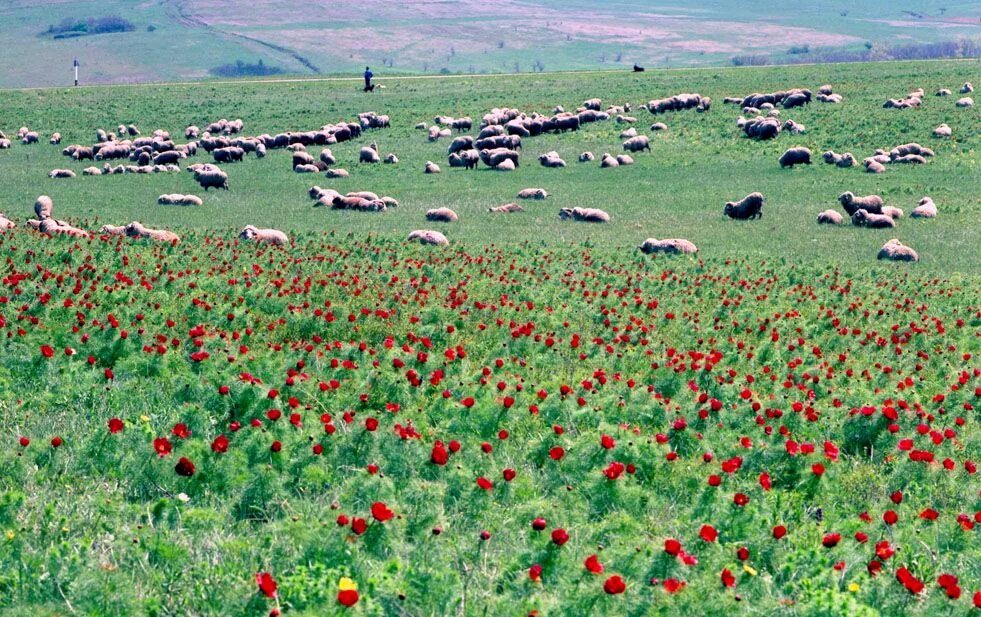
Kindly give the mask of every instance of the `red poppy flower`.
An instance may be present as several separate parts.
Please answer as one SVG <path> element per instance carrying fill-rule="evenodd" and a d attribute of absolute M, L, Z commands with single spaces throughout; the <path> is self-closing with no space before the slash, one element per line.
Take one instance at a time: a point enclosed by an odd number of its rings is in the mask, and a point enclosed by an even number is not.
<path fill-rule="evenodd" d="M 759 483 L 762 488 L 766 491 L 771 490 L 771 478 L 769 474 L 765 472 L 759 475 Z"/>
<path fill-rule="evenodd" d="M 563 448 L 559 446 L 555 446 L 549 450 L 549 455 L 553 460 L 557 461 L 561 460 L 564 456 L 565 452 Z"/>
<path fill-rule="evenodd" d="M 786 527 L 782 525 L 778 525 L 773 528 L 772 533 L 773 537 L 778 540 L 782 538 L 786 535 L 787 531 Z"/>
<path fill-rule="evenodd" d="M 603 590 L 610 595 L 615 595 L 623 593 L 626 589 L 625 581 L 618 575 L 612 575 L 604 583 Z"/>
<path fill-rule="evenodd" d="M 194 475 L 195 471 L 195 467 L 192 461 L 185 457 L 181 457 L 175 466 L 175 472 L 179 475 L 186 477 L 190 477 Z"/>
<path fill-rule="evenodd" d="M 827 548 L 833 548 L 839 543 L 841 539 L 841 535 L 838 533 L 829 533 L 824 536 L 822 540 L 822 545 Z"/>
<path fill-rule="evenodd" d="M 604 570 L 604 566 L 600 563 L 596 554 L 593 554 L 586 558 L 584 564 L 586 569 L 590 572 L 596 574 L 602 573 Z"/>
<path fill-rule="evenodd" d="M 372 515 L 377 521 L 382 522 L 388 521 L 394 517 L 394 513 L 389 509 L 385 503 L 381 502 L 374 502 L 371 507 L 371 511 Z"/>
<path fill-rule="evenodd" d="M 536 531 L 541 531 L 545 529 L 547 525 L 546 521 L 543 517 L 539 517 L 535 519 L 531 523 L 532 528 Z"/>
<path fill-rule="evenodd" d="M 441 466 L 445 465 L 448 461 L 448 452 L 441 441 L 436 441 L 431 452 L 431 462 L 436 465 Z"/>
<path fill-rule="evenodd" d="M 476 481 L 478 487 L 484 490 L 493 490 L 493 483 L 485 477 L 478 477 Z"/>
<path fill-rule="evenodd" d="M 63 445 L 63 441 L 61 437 L 60 436 L 56 436 L 51 439 L 50 443 L 53 448 L 57 448 Z"/>
<path fill-rule="evenodd" d="M 259 589 L 266 597 L 275 598 L 277 593 L 277 584 L 270 573 L 266 572 L 259 573 L 256 573 L 255 578 Z"/>
<path fill-rule="evenodd" d="M 351 528 L 353 532 L 357 535 L 361 535 L 366 531 L 367 527 L 367 523 L 364 518 L 354 517 L 351 522 Z"/>
<path fill-rule="evenodd" d="M 24 448 L 28 447 L 30 443 L 30 439 L 26 437 L 23 436 L 19 438 L 19 444 Z"/>
<path fill-rule="evenodd" d="M 213 441 L 211 445 L 212 451 L 216 453 L 224 453 L 228 451 L 229 441 L 227 437 L 223 435 L 218 435 Z"/>
<path fill-rule="evenodd" d="M 741 561 L 746 561 L 750 558 L 750 553 L 748 549 L 744 547 L 740 547 L 737 551 L 737 558 Z"/>
<path fill-rule="evenodd" d="M 108 429 L 111 434 L 115 434 L 121 432 L 124 428 L 124 424 L 122 420 L 114 417 L 108 421 Z"/>
<path fill-rule="evenodd" d="M 706 524 L 700 528 L 699 536 L 706 542 L 713 542 L 718 538 L 718 533 L 716 529 L 710 525 Z"/>
<path fill-rule="evenodd" d="M 51 346 L 47 345 L 41 345 L 40 350 L 42 356 L 49 359 L 53 357 L 55 353 L 55 350 Z"/>
<path fill-rule="evenodd" d="M 570 537 L 564 528 L 557 528 L 552 531 L 551 536 L 552 542 L 558 546 L 562 546 L 569 541 Z"/>
<path fill-rule="evenodd" d="M 898 515 L 895 511 L 891 510 L 887 510 L 883 516 L 883 521 L 888 525 L 894 525 L 898 520 Z"/>
<path fill-rule="evenodd" d="M 672 556 L 678 556 L 682 551 L 682 546 L 680 542 L 675 539 L 670 538 L 664 541 L 664 552 Z"/>
<path fill-rule="evenodd" d="M 359 599 L 359 594 L 357 590 L 351 589 L 346 589 L 338 592 L 337 599 L 338 603 L 345 607 L 350 607 L 357 603 Z"/>
<path fill-rule="evenodd" d="M 665 589 L 668 593 L 673 594 L 678 592 L 682 590 L 686 585 L 686 583 L 673 578 L 669 578 L 664 580 L 663 585 Z"/>
<path fill-rule="evenodd" d="M 161 437 L 153 440 L 153 447 L 160 458 L 168 455 L 172 452 L 172 443 L 165 437 Z"/>
<path fill-rule="evenodd" d="M 733 501 L 735 505 L 742 507 L 749 503 L 749 497 L 742 493 L 736 493 L 733 498 Z"/>
<path fill-rule="evenodd" d="M 616 443 L 614 439 L 610 435 L 602 434 L 600 442 L 602 447 L 608 450 L 614 448 Z"/>
<path fill-rule="evenodd" d="M 530 567 L 528 573 L 529 577 L 532 581 L 537 582 L 541 580 L 542 570 L 542 566 L 536 563 Z"/>
<path fill-rule="evenodd" d="M 736 582 L 734 577 L 732 573 L 728 568 L 724 568 L 721 572 L 720 577 L 722 583 L 724 587 L 729 588 L 735 587 Z"/>
<path fill-rule="evenodd" d="M 516 470 L 509 468 L 503 470 L 502 474 L 505 481 L 509 482 L 516 477 Z"/>

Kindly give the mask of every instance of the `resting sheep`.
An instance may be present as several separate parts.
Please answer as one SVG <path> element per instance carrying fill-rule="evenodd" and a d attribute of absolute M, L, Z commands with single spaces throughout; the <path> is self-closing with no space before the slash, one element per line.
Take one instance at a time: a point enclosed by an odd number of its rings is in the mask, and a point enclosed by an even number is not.
<path fill-rule="evenodd" d="M 817 219 L 817 223 L 822 224 L 841 225 L 843 222 L 843 218 L 839 212 L 829 209 L 818 214 Z"/>
<path fill-rule="evenodd" d="M 443 246 L 449 245 L 449 242 L 445 235 L 437 231 L 431 230 L 413 230 L 408 236 L 406 241 L 417 242 L 421 244 Z"/>
<path fill-rule="evenodd" d="M 7 229 L 11 229 L 16 227 L 15 223 L 4 215 L 5 214 L 0 213 L 0 230 Z"/>
<path fill-rule="evenodd" d="M 570 220 L 593 223 L 606 223 L 610 222 L 611 218 L 609 214 L 603 210 L 591 208 L 580 208 L 562 208 L 559 212 L 559 216 L 561 220 Z"/>
<path fill-rule="evenodd" d="M 779 159 L 779 163 L 781 168 L 793 167 L 802 164 L 811 165 L 811 153 L 810 149 L 803 147 L 795 147 L 787 150 L 783 153 Z"/>
<path fill-rule="evenodd" d="M 959 108 L 968 108 L 973 107 L 974 103 L 972 97 L 964 97 L 955 102 L 955 106 Z"/>
<path fill-rule="evenodd" d="M 578 158 L 578 162 L 592 162 L 595 158 L 592 152 L 587 151 L 581 153 Z"/>
<path fill-rule="evenodd" d="M 601 159 L 600 168 L 617 168 L 620 164 L 618 160 L 614 157 L 608 153 L 604 153 Z"/>
<path fill-rule="evenodd" d="M 541 188 L 526 188 L 518 192 L 517 197 L 521 199 L 529 199 L 542 200 L 547 198 L 548 194 L 546 190 Z"/>
<path fill-rule="evenodd" d="M 425 215 L 426 220 L 441 222 L 457 222 L 459 219 L 458 215 L 450 208 L 440 207 L 442 208 L 437 208 L 428 210 Z"/>
<path fill-rule="evenodd" d="M 50 137 L 49 144 L 53 145 L 57 145 L 61 143 L 62 137 L 60 133 L 54 131 Z"/>
<path fill-rule="evenodd" d="M 876 258 L 880 260 L 886 259 L 894 261 L 919 262 L 919 256 L 915 250 L 903 244 L 897 239 L 891 239 L 881 248 Z"/>
<path fill-rule="evenodd" d="M 884 173 L 886 170 L 884 165 L 878 161 L 873 158 L 868 158 L 864 160 L 866 172 L 875 174 Z"/>
<path fill-rule="evenodd" d="M 641 252 L 645 254 L 661 253 L 672 254 L 695 254 L 698 250 L 696 246 L 691 242 L 685 239 L 664 239 L 648 238 L 638 247 Z"/>
<path fill-rule="evenodd" d="M 175 244 L 180 243 L 180 239 L 178 235 L 170 231 L 146 228 L 139 221 L 134 221 L 126 226 L 126 236 L 134 238 L 144 238 L 156 241 Z"/>
<path fill-rule="evenodd" d="M 937 218 L 938 212 L 936 205 L 930 197 L 924 197 L 919 201 L 917 206 L 912 210 L 911 215 L 912 218 Z"/>
<path fill-rule="evenodd" d="M 49 218 L 37 222 L 37 230 L 48 235 L 60 234 L 75 237 L 86 238 L 90 237 L 89 233 L 82 229 L 73 226 L 63 221 L 59 221 Z M 29 225 L 35 221 L 28 221 Z"/>
<path fill-rule="evenodd" d="M 101 227 L 99 231 L 101 235 L 117 236 L 121 236 L 126 235 L 126 226 L 117 226 L 106 224 Z"/>
<path fill-rule="evenodd" d="M 762 210 L 765 202 L 764 196 L 758 192 L 753 192 L 737 202 L 726 202 L 724 209 L 724 214 L 732 219 L 746 220 L 762 218 L 763 214 Z"/>
<path fill-rule="evenodd" d="M 424 168 L 424 174 L 439 174 L 441 171 L 440 167 L 432 161 L 427 161 Z"/>
<path fill-rule="evenodd" d="M 330 178 L 345 178 L 350 177 L 350 173 L 346 169 L 340 168 L 331 168 L 326 171 L 325 177 Z"/>
<path fill-rule="evenodd" d="M 552 168 L 557 168 L 566 167 L 566 164 L 564 160 L 560 158 L 556 152 L 550 152 L 539 156 L 539 162 L 543 167 Z"/>
<path fill-rule="evenodd" d="M 945 122 L 937 127 L 933 131 L 933 137 L 950 137 L 952 134 L 952 130 Z"/>
<path fill-rule="evenodd" d="M 864 209 L 868 213 L 881 214 L 884 203 L 883 199 L 879 195 L 857 196 L 849 191 L 839 195 L 838 200 L 848 215 L 853 215 L 860 209 Z"/>
<path fill-rule="evenodd" d="M 48 175 L 51 178 L 73 178 L 77 176 L 74 171 L 67 169 L 55 169 L 50 171 Z"/>
<path fill-rule="evenodd" d="M 165 194 L 158 197 L 157 203 L 163 205 L 199 206 L 203 205 L 203 200 L 199 197 L 194 195 L 174 194 Z"/>
<path fill-rule="evenodd" d="M 858 209 L 851 217 L 853 226 L 862 226 L 870 228 L 895 228 L 895 223 L 892 217 L 882 214 L 876 214 L 870 213 L 864 209 Z"/>
<path fill-rule="evenodd" d="M 516 213 L 523 212 L 524 208 L 520 205 L 516 203 L 509 203 L 501 206 L 488 208 L 488 212 L 493 213 Z"/>
<path fill-rule="evenodd" d="M 965 82 L 959 91 L 962 94 L 972 93 L 974 90 L 973 85 L 969 82 Z"/>
<path fill-rule="evenodd" d="M 288 237 L 284 232 L 274 229 L 261 229 L 252 225 L 248 225 L 242 229 L 239 235 L 241 239 L 254 242 L 261 244 L 268 244 L 276 246 L 283 246 L 289 243 Z"/>
<path fill-rule="evenodd" d="M 626 154 L 621 154 L 616 156 L 616 162 L 621 166 L 630 165 L 634 165 L 634 159 L 630 156 Z"/>

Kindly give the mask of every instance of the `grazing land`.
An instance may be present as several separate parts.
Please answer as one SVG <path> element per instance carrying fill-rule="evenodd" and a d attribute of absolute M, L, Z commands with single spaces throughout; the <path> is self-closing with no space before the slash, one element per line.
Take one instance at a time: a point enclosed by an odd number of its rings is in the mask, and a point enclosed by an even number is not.
<path fill-rule="evenodd" d="M 981 177 L 978 108 L 955 107 L 963 83 L 977 80 L 977 62 L 953 61 L 579 74 L 381 78 L 382 89 L 363 94 L 356 80 L 264 80 L 5 91 L 0 128 L 13 143 L 0 151 L 0 211 L 18 226 L 0 232 L 0 615 L 967 615 L 981 604 Z M 92 146 L 98 129 L 161 129 L 183 144 L 185 126 L 242 119 L 243 130 L 230 138 L 315 130 L 370 110 L 389 117 L 390 125 L 329 146 L 350 178 L 293 172 L 292 152 L 272 147 L 261 157 L 221 164 L 230 189 L 202 191 L 187 165 L 214 161 L 204 149 L 178 162 L 181 171 L 83 176 L 89 162 L 61 154 L 69 144 Z M 447 165 L 447 145 L 458 135 L 476 135 L 483 114 L 502 106 L 551 116 L 556 105 L 574 112 L 587 98 L 601 97 L 603 106 L 630 103 L 636 122 L 596 121 L 578 130 L 524 137 L 516 171 Z M 777 108 L 807 129 L 765 141 L 748 139 L 736 124 L 741 108 L 722 99 L 827 84 L 845 98 Z M 893 229 L 816 224 L 844 191 L 879 197 L 906 212 Z M 344 193 L 364 190 L 399 200 L 383 213 L 317 208 L 307 192 L 314 185 Z M 861 160 L 913 141 L 934 151 L 921 165 L 885 164 L 885 173 L 867 174 Z M 652 114 L 641 103 L 691 91 L 712 98 L 711 108 Z M 620 154 L 628 126 L 651 139 L 632 165 L 604 169 L 601 153 Z M 50 195 L 55 217 L 91 236 L 30 229 L 38 195 Z M 97 232 L 102 226 L 139 222 L 181 236 L 168 243 Z M 646 237 L 690 239 L 696 255 L 645 255 L 636 249 Z M 424 129 L 438 115 L 473 118 L 474 128 L 431 142 Z M 759 190 L 765 197 L 762 219 L 732 221 L 723 207 Z M 876 254 L 891 237 L 917 250 L 918 263 L 879 261 Z M 259 244 L 238 237 L 246 225 L 284 230 L 286 247 Z M 606 210 L 605 225 L 560 220 L 559 209 L 582 207 Z M 487 210 L 515 200 L 521 189 L 541 187 L 546 200 L 520 200 L 525 212 L 491 215 Z M 791 146 L 809 147 L 814 163 L 781 170 L 778 159 Z M 406 243 L 416 229 L 441 231 L 448 247 Z M 885 101 L 923 88 L 918 108 L 883 109 Z M 399 163 L 358 163 L 362 147 L 398 155 Z M 157 205 L 160 194 L 200 195 L 204 205 Z M 936 202 L 937 218 L 915 219 L 909 215 L 923 196 Z M 851 169 L 823 163 L 826 150 L 855 155 Z M 427 222 L 427 210 L 448 206 L 459 222 Z M 568 163 L 564 168 L 543 168 L 537 156 L 555 150 Z M 39 144 L 22 144 L 15 135 L 21 125 L 38 133 Z M 443 167 L 440 174 L 422 174 L 428 160 Z M 74 178 L 48 178 L 53 169 L 76 173 Z M 931 136 L 945 122 L 952 137 Z"/>

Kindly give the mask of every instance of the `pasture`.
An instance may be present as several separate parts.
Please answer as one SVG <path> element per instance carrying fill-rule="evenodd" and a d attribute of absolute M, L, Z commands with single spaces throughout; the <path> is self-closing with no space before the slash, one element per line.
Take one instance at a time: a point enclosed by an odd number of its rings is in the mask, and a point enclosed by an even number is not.
<path fill-rule="evenodd" d="M 921 63 L 379 80 L 387 88 L 365 95 L 352 80 L 214 83 L 4 91 L 0 127 L 10 138 L 22 124 L 40 133 L 41 143 L 0 150 L 0 211 L 19 225 L 0 233 L 0 615 L 19 615 L 884 615 L 972 614 L 981 604 L 981 503 L 978 492 L 981 298 L 979 111 L 954 107 L 962 82 L 977 79 L 977 62 Z M 69 143 L 92 145 L 97 128 L 167 129 L 181 142 L 185 126 L 241 117 L 246 135 L 315 129 L 370 110 L 391 116 L 391 126 L 330 147 L 350 178 L 294 173 L 285 149 L 226 165 L 230 190 L 201 190 L 188 172 L 87 177 L 60 150 Z M 652 148 L 616 170 L 576 161 L 581 151 L 621 153 L 623 123 L 610 120 L 524 140 L 517 171 L 452 169 L 446 163 L 447 138 L 433 143 L 415 125 L 441 114 L 479 118 L 495 106 L 550 113 L 557 104 L 571 110 L 592 96 L 608 104 L 632 103 L 638 133 L 651 136 Z M 780 111 L 807 131 L 760 142 L 744 137 L 723 97 L 827 84 L 845 99 Z M 40 194 L 52 196 L 55 216 L 87 230 L 136 221 L 180 234 L 179 244 L 94 234 L 91 238 L 41 235 L 23 224 Z M 907 212 L 890 230 L 818 225 L 814 219 L 845 191 L 876 195 Z M 888 165 L 881 175 L 824 164 L 819 155 L 828 149 L 864 157 L 911 141 L 936 151 L 923 165 Z M 313 186 L 394 196 L 400 205 L 381 214 L 314 208 L 307 191 Z M 712 97 L 712 110 L 651 115 L 638 104 L 684 91 Z M 690 239 L 700 250 L 695 256 L 642 255 L 636 248 L 647 237 Z M 755 191 L 767 198 L 762 219 L 738 221 L 723 217 L 723 204 Z M 246 224 L 283 229 L 292 239 L 287 247 L 260 246 L 237 238 Z M 551 195 L 512 215 L 488 214 L 527 187 L 544 187 Z M 919 263 L 877 262 L 879 247 L 894 236 L 919 252 Z M 613 219 L 604 225 L 559 220 L 561 207 L 602 207 Z M 791 146 L 807 146 L 816 155 L 813 165 L 781 170 L 776 159 Z M 927 92 L 919 109 L 883 109 L 882 103 L 919 87 Z M 449 247 L 406 244 L 409 230 L 442 230 Z M 399 164 L 358 164 L 359 148 L 373 141 Z M 936 201 L 939 217 L 919 221 L 908 214 L 923 195 Z M 158 206 L 164 193 L 198 194 L 202 206 Z M 423 214 L 436 206 L 455 209 L 458 223 L 427 223 Z M 536 157 L 557 150 L 568 167 L 546 170 Z M 73 168 L 76 178 L 47 178 L 54 168 Z M 941 122 L 951 126 L 952 138 L 930 137 Z M 426 160 L 440 164 L 442 174 L 423 175 Z M 203 149 L 180 166 L 212 159 Z"/>

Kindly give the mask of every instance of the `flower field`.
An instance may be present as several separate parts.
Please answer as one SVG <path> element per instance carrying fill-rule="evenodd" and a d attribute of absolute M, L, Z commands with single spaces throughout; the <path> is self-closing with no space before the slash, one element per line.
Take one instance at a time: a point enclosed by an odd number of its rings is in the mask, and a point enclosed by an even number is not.
<path fill-rule="evenodd" d="M 665 258 L 585 247 L 473 244 L 438 249 L 310 232 L 297 235 L 291 250 L 261 248 L 206 231 L 190 231 L 179 246 L 140 244 L 126 239 L 45 237 L 18 228 L 0 237 L 5 272 L 0 293 L 0 406 L 0 612 L 13 614 L 560 615 L 611 614 L 964 615 L 981 605 L 981 511 L 978 335 L 981 316 L 977 278 L 947 278 L 900 268 L 888 276 L 866 268 L 727 257 Z"/>

